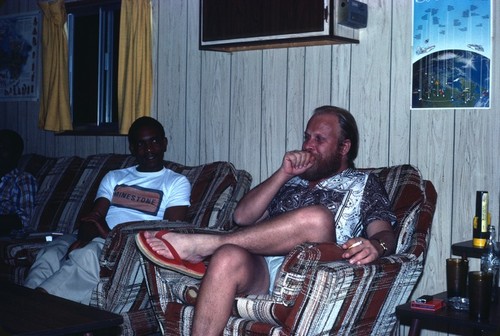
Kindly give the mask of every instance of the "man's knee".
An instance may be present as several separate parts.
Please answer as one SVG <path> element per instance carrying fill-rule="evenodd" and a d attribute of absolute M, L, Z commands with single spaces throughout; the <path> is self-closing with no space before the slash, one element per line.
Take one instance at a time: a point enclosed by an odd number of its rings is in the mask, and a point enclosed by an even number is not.
<path fill-rule="evenodd" d="M 324 206 L 320 205 L 313 205 L 315 206 L 310 206 L 299 209 L 299 213 L 301 218 L 299 222 L 303 223 L 308 233 L 315 235 L 317 234 L 322 240 L 326 237 L 334 237 L 335 229 L 334 224 L 334 220 L 333 215 L 329 209 Z"/>
<path fill-rule="evenodd" d="M 228 274 L 228 272 L 232 274 L 240 270 L 243 271 L 251 267 L 251 257 L 249 252 L 244 249 L 240 247 L 235 245 L 228 244 L 220 247 L 213 254 L 210 259 L 210 269 L 220 274 Z"/>
<path fill-rule="evenodd" d="M 316 224 L 324 226 L 328 225 L 331 226 L 333 222 L 333 215 L 329 209 L 324 206 L 320 205 L 313 205 L 315 206 L 310 206 L 299 209 L 301 212 L 301 216 L 307 221 L 313 224 L 317 223 Z"/>
<path fill-rule="evenodd" d="M 223 283 L 229 287 L 234 287 L 237 294 L 259 294 L 266 293 L 269 287 L 269 276 L 264 258 L 253 255 L 246 250 L 236 245 L 227 244 L 222 246 L 215 251 L 210 260 L 209 266 L 203 282 L 215 281 L 215 283 Z"/>
<path fill-rule="evenodd" d="M 76 249 L 70 252 L 68 256 L 73 262 L 81 267 L 81 268 L 86 269 L 89 267 L 94 269 L 96 265 L 99 265 L 99 258 L 102 250 L 103 244 L 103 240 L 94 239 L 86 245 L 84 247 Z"/>

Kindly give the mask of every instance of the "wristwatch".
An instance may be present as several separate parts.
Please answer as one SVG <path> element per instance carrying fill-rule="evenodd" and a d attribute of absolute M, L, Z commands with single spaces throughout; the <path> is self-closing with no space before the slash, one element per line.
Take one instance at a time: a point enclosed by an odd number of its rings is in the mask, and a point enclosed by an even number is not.
<path fill-rule="evenodd" d="M 383 251 L 381 255 L 381 257 L 385 255 L 388 250 L 387 246 L 385 242 L 379 239 L 372 239 L 378 242 L 381 247 L 382 247 Z"/>

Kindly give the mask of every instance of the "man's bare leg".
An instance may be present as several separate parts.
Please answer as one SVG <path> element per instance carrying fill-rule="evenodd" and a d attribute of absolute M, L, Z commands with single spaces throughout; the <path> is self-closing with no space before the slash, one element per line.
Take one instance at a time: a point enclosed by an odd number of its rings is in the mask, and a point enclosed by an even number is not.
<path fill-rule="evenodd" d="M 211 259 L 209 268 L 203 279 L 200 289 L 196 304 L 192 328 L 192 335 L 199 335 L 208 336 L 221 334 L 231 314 L 233 302 L 237 295 L 252 294 L 260 294 L 267 293 L 269 286 L 269 276 L 266 263 L 262 256 L 252 255 L 245 250 L 235 245 L 225 245 L 216 250 Z"/>
<path fill-rule="evenodd" d="M 326 208 L 322 206 L 310 206 L 292 211 L 241 229 L 231 233 L 218 235 L 208 234 L 194 234 L 168 233 L 161 238 L 168 240 L 174 246 L 180 257 L 184 260 L 192 262 L 198 262 L 211 255 L 221 246 L 229 244 L 240 246 L 252 254 L 265 255 L 285 255 L 295 246 L 304 242 L 326 242 L 335 241 L 335 231 L 332 213 Z M 154 237 L 155 232 L 147 232 L 146 235 L 148 244 L 161 255 L 167 258 L 173 258 L 170 252 L 162 241 Z"/>
<path fill-rule="evenodd" d="M 195 308 L 192 335 L 220 335 L 230 316 L 234 299 L 237 295 L 258 294 L 267 293 L 269 286 L 269 276 L 267 266 L 262 255 L 285 255 L 297 245 L 304 242 L 316 242 L 335 241 L 335 232 L 332 213 L 323 206 L 311 206 L 288 212 L 276 217 L 228 234 L 217 235 L 209 234 L 182 234 L 171 232 L 162 237 L 170 242 L 175 248 L 182 259 L 193 262 L 198 262 L 208 256 L 212 256 L 206 273 L 203 279 Z M 154 237 L 155 232 L 147 232 L 146 236 L 151 247 L 161 254 L 168 258 L 172 257 L 165 245 L 162 241 Z"/>

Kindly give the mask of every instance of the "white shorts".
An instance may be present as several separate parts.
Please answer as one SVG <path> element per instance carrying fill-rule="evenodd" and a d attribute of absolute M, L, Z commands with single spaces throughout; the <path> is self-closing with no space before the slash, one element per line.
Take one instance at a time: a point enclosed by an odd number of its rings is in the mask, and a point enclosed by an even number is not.
<path fill-rule="evenodd" d="M 268 268 L 270 281 L 269 284 L 269 293 L 272 294 L 272 291 L 274 287 L 274 281 L 275 283 L 276 276 L 285 258 L 284 256 L 266 256 L 265 259 Z"/>

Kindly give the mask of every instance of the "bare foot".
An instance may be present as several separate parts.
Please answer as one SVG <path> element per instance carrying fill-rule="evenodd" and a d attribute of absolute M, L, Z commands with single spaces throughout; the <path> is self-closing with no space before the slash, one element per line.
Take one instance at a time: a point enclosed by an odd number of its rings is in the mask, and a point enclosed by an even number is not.
<path fill-rule="evenodd" d="M 165 243 L 164 240 L 169 242 L 174 248 L 182 260 L 188 261 L 194 263 L 202 261 L 209 254 L 200 254 L 197 250 L 196 246 L 202 246 L 202 235 L 192 234 L 184 234 L 172 232 L 169 232 L 165 234 L 159 239 L 155 237 L 158 231 L 148 231 L 144 234 L 147 242 L 154 251 L 166 258 L 175 259 L 168 247 Z"/>

